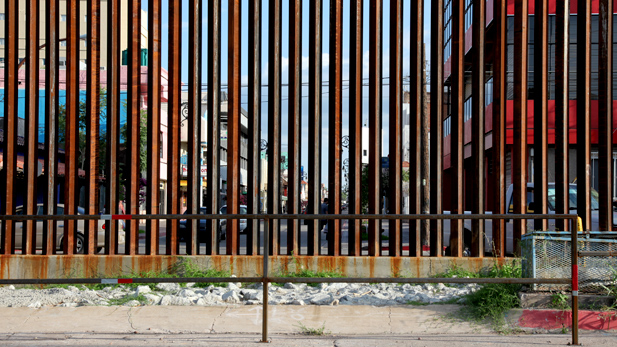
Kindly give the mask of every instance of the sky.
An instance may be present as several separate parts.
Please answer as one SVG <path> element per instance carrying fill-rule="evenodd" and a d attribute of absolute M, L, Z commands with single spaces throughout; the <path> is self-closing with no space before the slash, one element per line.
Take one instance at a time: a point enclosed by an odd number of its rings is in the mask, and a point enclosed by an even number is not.
<path fill-rule="evenodd" d="M 286 85 L 288 80 L 289 34 L 289 1 L 282 1 L 282 85 L 283 83 L 281 108 L 282 116 L 282 151 L 287 152 L 288 137 L 287 133 L 288 125 L 287 119 L 288 93 Z M 383 100 L 383 131 L 382 156 L 388 156 L 388 89 L 387 85 L 389 73 L 389 0 L 383 0 L 383 74 L 384 79 Z M 349 97 L 348 93 L 349 67 L 349 0 L 344 0 L 343 5 L 343 125 L 342 134 L 348 135 L 349 116 L 348 111 Z M 248 0 L 242 3 L 241 40 L 241 60 L 242 108 L 248 108 Z M 329 98 L 327 84 L 322 89 L 322 182 L 326 184 L 328 168 L 327 154 L 328 150 L 328 116 Z M 302 32 L 302 82 L 308 85 L 309 41 L 309 1 L 304 0 L 303 5 Z M 221 19 L 222 36 L 221 51 L 221 71 L 223 90 L 225 90 L 228 77 L 227 67 L 228 1 L 222 0 Z M 188 0 L 182 0 L 182 81 L 188 84 L 188 31 L 189 27 Z M 323 64 L 322 79 L 327 83 L 329 64 L 329 1 L 324 0 L 322 13 L 323 25 L 322 60 Z M 308 89 L 305 85 L 302 91 L 302 118 L 301 161 L 306 171 L 308 167 Z M 262 1 L 262 83 L 268 84 L 268 29 L 269 13 L 267 1 Z M 403 76 L 409 77 L 410 21 L 410 1 L 404 1 L 403 48 Z M 368 84 L 369 32 L 369 0 L 364 0 L 363 73 L 364 82 Z M 168 69 L 168 14 L 169 4 L 167 0 L 162 0 L 162 67 Z M 262 88 L 262 139 L 267 139 L 268 105 L 268 88 Z M 208 58 L 207 32 L 208 24 L 207 1 L 204 0 L 203 29 L 203 56 Z M 431 2 L 426 0 L 424 15 L 425 20 L 424 29 L 425 42 L 430 42 L 430 16 Z M 368 88 L 363 89 L 363 124 L 368 122 Z M 202 84 L 207 83 L 207 62 L 204 58 L 203 65 Z M 147 2 L 143 0 L 142 8 L 148 12 Z M 409 91 L 408 80 L 404 80 L 404 89 Z M 427 46 L 426 58 L 430 60 L 430 51 Z M 347 151 L 343 150 L 343 159 L 348 156 Z"/>

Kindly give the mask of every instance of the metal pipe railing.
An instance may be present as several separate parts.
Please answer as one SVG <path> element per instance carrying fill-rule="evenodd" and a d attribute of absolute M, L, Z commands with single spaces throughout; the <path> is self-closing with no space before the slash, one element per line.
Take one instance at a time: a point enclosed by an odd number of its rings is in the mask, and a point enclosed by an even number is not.
<path fill-rule="evenodd" d="M 309 283 L 459 283 L 496 283 L 519 284 L 572 284 L 572 345 L 578 345 L 578 262 L 577 235 L 582 229 L 581 219 L 576 215 L 540 215 L 536 214 L 524 215 L 467 215 L 463 214 L 427 215 L 306 215 L 265 214 L 233 215 L 228 214 L 214 215 L 209 215 L 81 215 L 59 216 L 42 216 L 20 215 L 0 216 L 0 220 L 7 221 L 20 221 L 36 219 L 44 220 L 109 219 L 194 219 L 246 219 L 257 218 L 264 219 L 265 224 L 264 237 L 263 272 L 261 277 L 240 277 L 162 278 L 126 278 L 120 279 L 98 278 L 26 279 L 0 279 L 0 285 L 17 284 L 72 284 L 81 283 L 85 284 L 104 283 L 112 284 L 117 283 L 158 283 L 183 282 L 261 282 L 263 286 L 262 342 L 268 342 L 268 288 L 270 282 Z M 572 273 L 571 278 L 538 279 L 526 278 L 389 278 L 375 277 L 353 278 L 312 278 L 290 277 L 269 277 L 269 268 L 270 246 L 268 233 L 270 220 L 291 219 L 386 219 L 390 220 L 403 219 L 426 219 L 433 220 L 448 219 L 455 220 L 462 219 L 481 220 L 505 218 L 518 220 L 531 219 L 557 219 L 570 220 L 571 224 L 572 246 Z"/>

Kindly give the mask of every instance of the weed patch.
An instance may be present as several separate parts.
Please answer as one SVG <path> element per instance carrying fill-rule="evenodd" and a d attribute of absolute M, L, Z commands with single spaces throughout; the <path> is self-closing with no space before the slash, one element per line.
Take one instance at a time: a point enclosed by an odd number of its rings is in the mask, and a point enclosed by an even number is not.
<path fill-rule="evenodd" d="M 294 325 L 300 329 L 300 333 L 304 335 L 317 336 L 329 335 L 331 331 L 326 331 L 325 328 L 325 320 L 321 327 L 317 328 L 311 328 L 306 326 L 300 322 L 299 321 L 297 325 Z"/>

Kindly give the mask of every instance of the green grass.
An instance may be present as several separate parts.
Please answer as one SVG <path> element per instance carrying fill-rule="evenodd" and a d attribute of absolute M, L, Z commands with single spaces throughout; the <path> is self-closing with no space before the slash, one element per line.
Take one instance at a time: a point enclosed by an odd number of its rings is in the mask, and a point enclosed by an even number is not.
<path fill-rule="evenodd" d="M 305 269 L 301 269 L 295 272 L 282 272 L 276 276 L 278 277 L 282 277 L 305 278 L 342 278 L 344 277 L 341 273 L 328 271 L 324 271 L 316 272 L 311 270 Z M 307 285 L 312 287 L 316 287 L 320 284 L 316 283 L 309 283 Z M 285 283 L 277 283 L 273 282 L 272 284 L 276 286 L 283 286 Z"/>
<path fill-rule="evenodd" d="M 140 294 L 141 295 L 133 296 L 128 295 L 118 299 L 109 299 L 108 301 L 110 306 L 121 306 L 131 301 L 135 300 L 139 301 L 140 305 L 144 305 L 144 304 L 148 303 L 148 299 L 144 297 L 144 296 Z"/>
<path fill-rule="evenodd" d="M 568 296 L 562 293 L 556 293 L 551 296 L 551 308 L 559 309 L 560 310 L 570 310 L 570 306 L 568 302 Z"/>
<path fill-rule="evenodd" d="M 505 312 L 520 305 L 520 301 L 518 297 L 518 293 L 521 288 L 521 284 L 501 284 L 492 283 L 485 284 L 477 291 L 468 295 L 465 302 L 465 310 L 469 317 L 478 321 L 488 319 L 492 321 L 494 327 L 498 330 L 502 328 L 505 324 Z M 522 274 L 522 269 L 519 262 L 513 262 L 502 265 L 494 265 L 492 269 L 486 274 L 481 274 L 482 277 L 495 278 L 521 278 Z"/>
<path fill-rule="evenodd" d="M 329 335 L 330 333 L 331 332 L 325 330 L 325 320 L 321 327 L 317 328 L 311 328 L 306 326 L 300 322 L 298 322 L 298 325 L 294 325 L 300 329 L 300 333 L 304 335 L 314 336 L 318 336 Z"/>

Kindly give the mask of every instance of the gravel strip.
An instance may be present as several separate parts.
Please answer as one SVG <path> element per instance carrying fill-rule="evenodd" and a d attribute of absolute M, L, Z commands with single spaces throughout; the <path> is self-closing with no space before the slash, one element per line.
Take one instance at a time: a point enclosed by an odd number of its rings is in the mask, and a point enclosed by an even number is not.
<path fill-rule="evenodd" d="M 45 306 L 70 307 L 85 306 L 110 306 L 117 305 L 132 306 L 155 305 L 200 306 L 220 306 L 233 304 L 250 305 L 261 305 L 263 296 L 263 285 L 256 284 L 229 283 L 227 287 L 210 286 L 203 288 L 197 288 L 193 282 L 183 285 L 176 283 L 160 283 L 152 287 L 146 285 L 134 287 L 122 285 L 106 287 L 100 290 L 91 290 L 83 286 L 73 286 L 44 289 L 23 289 L 12 286 L 0 287 L 0 307 L 24 307 L 39 308 Z M 375 284 L 362 284 L 322 283 L 314 287 L 303 284 L 286 283 L 282 286 L 271 285 L 269 289 L 269 305 L 366 305 L 383 306 L 413 304 L 427 304 L 460 302 L 464 300 L 464 296 L 480 288 L 477 284 L 446 285 L 442 284 L 425 284 L 421 285 L 381 283 Z"/>

